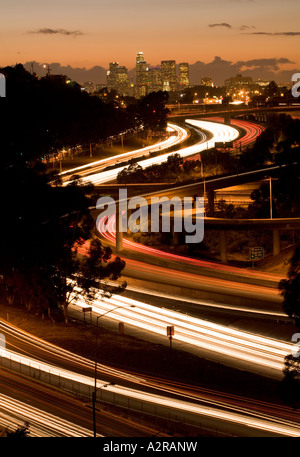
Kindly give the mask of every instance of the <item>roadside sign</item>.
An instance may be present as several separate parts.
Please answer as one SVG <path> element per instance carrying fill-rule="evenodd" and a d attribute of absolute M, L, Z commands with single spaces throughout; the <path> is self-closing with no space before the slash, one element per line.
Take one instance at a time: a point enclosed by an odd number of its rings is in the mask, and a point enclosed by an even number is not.
<path fill-rule="evenodd" d="M 250 248 L 250 260 L 256 260 L 263 259 L 264 257 L 264 248 L 262 247 L 252 247 L 254 248 Z"/>
<path fill-rule="evenodd" d="M 233 148 L 233 141 L 225 141 L 227 142 L 223 141 L 225 142 L 215 142 L 215 148 Z"/>
<path fill-rule="evenodd" d="M 174 326 L 167 326 L 167 336 L 169 337 L 170 343 L 170 348 L 172 348 L 172 338 L 174 334 Z"/>
<path fill-rule="evenodd" d="M 168 337 L 172 337 L 174 334 L 174 326 L 167 326 L 167 335 Z"/>
<path fill-rule="evenodd" d="M 85 322 L 85 313 L 90 312 L 91 323 L 92 321 L 92 307 L 82 307 L 82 310 L 84 318 L 84 324 Z"/>

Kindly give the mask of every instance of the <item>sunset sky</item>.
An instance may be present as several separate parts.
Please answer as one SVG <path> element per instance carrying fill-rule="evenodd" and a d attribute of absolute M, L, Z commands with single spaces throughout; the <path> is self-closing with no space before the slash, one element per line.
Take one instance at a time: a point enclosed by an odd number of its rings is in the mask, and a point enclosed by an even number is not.
<path fill-rule="evenodd" d="M 138 51 L 143 51 L 148 63 L 154 65 L 165 59 L 174 59 L 178 62 L 186 61 L 191 64 L 197 61 L 211 62 L 215 55 L 233 62 L 269 58 L 288 59 L 287 63 L 281 64 L 280 68 L 286 70 L 300 68 L 300 0 L 207 0 L 45 0 L 1 0 L 0 61 L 1 66 L 11 65 L 33 61 L 44 63 L 58 62 L 63 65 L 88 68 L 98 65 L 107 68 L 110 61 L 116 61 L 130 69 L 135 66 L 135 56 Z"/>

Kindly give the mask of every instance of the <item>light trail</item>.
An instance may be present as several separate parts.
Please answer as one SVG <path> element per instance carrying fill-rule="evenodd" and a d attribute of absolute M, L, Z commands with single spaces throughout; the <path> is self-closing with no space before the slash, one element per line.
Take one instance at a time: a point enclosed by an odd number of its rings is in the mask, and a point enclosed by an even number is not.
<path fill-rule="evenodd" d="M 204 150 L 214 147 L 216 141 L 232 141 L 239 136 L 239 132 L 234 128 L 223 124 L 219 124 L 212 122 L 196 120 L 186 120 L 187 124 L 201 130 L 208 130 L 214 137 L 210 140 L 206 140 L 205 137 L 201 137 L 201 139 L 197 144 L 175 151 L 183 158 L 196 154 Z M 90 182 L 97 185 L 112 181 L 116 179 L 119 172 L 123 170 L 127 166 L 122 166 L 114 169 L 91 174 L 91 175 L 82 177 L 82 182 L 85 183 Z M 166 161 L 169 156 L 174 155 L 175 152 L 170 152 L 164 154 L 137 162 L 141 167 L 145 168 L 155 164 L 160 164 L 165 161 Z"/>
<path fill-rule="evenodd" d="M 232 406 L 228 409 L 224 404 L 223 407 L 208 406 L 198 401 L 191 402 L 173 398 L 162 395 L 146 392 L 131 388 L 118 385 L 106 384 L 105 391 L 105 395 L 106 401 L 115 402 L 118 395 L 117 404 L 122 404 L 122 399 L 126 401 L 134 399 L 143 403 L 144 412 L 147 408 L 160 406 L 175 411 L 180 411 L 188 417 L 193 416 L 195 421 L 200 425 L 204 419 L 210 421 L 210 423 L 214 420 L 218 421 L 232 424 L 233 427 L 242 426 L 249 430 L 250 436 L 255 436 L 255 433 L 268 434 L 273 434 L 277 436 L 300 436 L 299 425 L 291 421 L 285 419 L 274 417 L 265 413 L 255 412 L 255 418 L 251 411 L 246 411 L 241 408 Z M 71 424 L 66 421 L 56 418 L 56 416 L 45 414 L 45 412 L 16 401 L 4 396 L 0 395 L 0 405 L 7 410 L 12 410 L 36 425 L 48 428 L 51 424 L 51 436 L 57 432 L 57 436 L 90 436 L 90 431 L 77 426 L 75 430 Z M 36 368 L 47 373 L 54 373 L 80 384 L 91 387 L 95 384 L 92 377 L 81 376 L 76 373 L 60 369 L 49 364 L 40 363 L 34 359 L 18 355 L 10 351 L 2 350 L 1 355 L 21 364 Z M 105 381 L 97 379 L 97 382 L 102 385 Z M 111 394 L 110 401 L 108 399 L 108 394 Z M 40 429 L 39 434 L 43 433 Z"/>
<path fill-rule="evenodd" d="M 97 299 L 92 304 L 94 313 L 101 314 L 110 311 L 108 318 L 123 322 L 146 331 L 165 336 L 167 326 L 174 325 L 175 329 L 174 341 L 178 341 L 190 345 L 196 346 L 201 349 L 210 351 L 215 354 L 222 354 L 230 358 L 245 362 L 250 371 L 255 371 L 258 366 L 271 370 L 276 377 L 282 376 L 282 369 L 284 365 L 284 357 L 292 352 L 294 345 L 285 342 L 248 332 L 233 329 L 229 327 L 186 315 L 181 313 L 158 307 L 125 297 L 117 297 Z M 79 299 L 72 307 L 82 307 L 87 306 L 84 300 Z M 124 308 L 113 310 L 116 306 L 124 306 Z M 129 307 L 134 304 L 134 308 Z"/>
<path fill-rule="evenodd" d="M 212 302 L 201 300 L 194 298 L 190 298 L 186 296 L 184 298 L 181 296 L 172 294 L 164 293 L 160 291 L 138 287 L 137 286 L 127 285 L 126 290 L 132 291 L 140 294 L 144 294 L 170 300 L 177 301 L 182 301 L 190 303 L 199 306 L 197 307 L 211 308 L 221 310 L 231 310 L 235 312 L 235 313 L 240 312 L 248 314 L 253 314 L 262 315 L 268 317 L 272 316 L 277 319 L 282 318 L 287 321 L 287 316 L 284 312 L 259 309 L 253 309 L 253 307 L 244 307 L 237 305 L 236 306 L 223 303 Z"/>
<path fill-rule="evenodd" d="M 64 171 L 59 174 L 65 180 L 64 185 L 68 184 L 66 175 L 79 174 L 82 178 L 93 173 L 105 172 L 105 168 L 114 165 L 119 162 L 127 161 L 131 159 L 141 157 L 156 152 L 173 147 L 185 141 L 188 136 L 188 131 L 185 129 L 175 124 L 169 123 L 167 129 L 170 133 L 176 133 L 176 135 L 171 135 L 165 140 L 150 146 L 109 157 Z"/>
<path fill-rule="evenodd" d="M 29 422 L 29 426 L 30 436 L 35 437 L 84 437 L 93 436 L 91 431 L 78 425 L 58 417 L 45 411 L 29 405 L 16 399 L 0 394 L 0 424 L 11 431 L 16 430 L 19 426 L 23 426 L 25 422 Z"/>
<path fill-rule="evenodd" d="M 230 120 L 230 124 L 236 127 L 244 129 L 246 133 L 243 135 L 241 139 L 235 141 L 232 150 L 240 147 L 244 147 L 255 141 L 255 140 L 266 128 L 256 123 L 238 119 L 232 119 Z M 222 118 L 214 117 L 216 118 L 208 118 L 212 121 L 217 122 L 222 122 Z"/>
<path fill-rule="evenodd" d="M 194 153 L 200 152 L 203 150 L 211 148 L 215 146 L 215 142 L 230 142 L 235 140 L 240 135 L 238 131 L 234 128 L 225 124 L 207 121 L 186 119 L 185 121 L 187 125 L 190 125 L 201 130 L 209 131 L 212 135 L 212 139 L 204 142 L 199 150 Z M 191 152 L 196 145 L 189 148 L 185 148 L 183 151 L 184 156 L 191 155 Z M 180 151 L 181 156 L 182 151 Z"/>
<path fill-rule="evenodd" d="M 123 321 L 129 324 L 164 336 L 167 324 L 176 326 L 176 335 L 175 339 L 184 343 L 190 344 L 215 353 L 222 353 L 230 357 L 242 360 L 247 360 L 250 369 L 252 364 L 271 368 L 281 372 L 285 356 L 292 352 L 293 345 L 272 339 L 249 333 L 231 329 L 227 327 L 172 311 L 158 308 L 138 301 L 123 297 L 109 298 L 102 297 L 93 302 L 93 311 L 99 314 L 102 314 L 110 311 L 110 318 Z M 87 306 L 84 300 L 79 299 L 74 307 L 83 307 Z M 123 307 L 129 307 L 135 305 L 134 311 Z M 118 306 L 122 307 L 114 311 L 111 311 Z"/>
<path fill-rule="evenodd" d="M 55 360 L 56 365 L 57 364 L 65 365 L 67 360 L 68 366 L 80 372 L 86 372 L 87 370 L 94 369 L 94 362 L 79 355 L 50 343 L 38 337 L 16 327 L 0 319 L 0 329 L 7 335 L 9 335 L 21 343 L 25 342 L 31 349 L 30 351 L 22 349 L 22 353 L 30 357 L 33 351 L 38 352 L 40 361 L 47 363 L 51 360 Z M 103 372 L 108 375 L 130 382 L 141 382 L 141 379 L 124 372 L 120 372 L 119 370 L 99 364 Z M 16 350 L 20 351 L 20 346 L 10 343 Z"/>
<path fill-rule="evenodd" d="M 135 399 L 154 405 L 162 406 L 195 414 L 199 416 L 200 422 L 205 417 L 215 418 L 222 421 L 229 421 L 232 425 L 236 423 L 256 428 L 256 433 L 267 430 L 276 433 L 282 433 L 293 437 L 294 429 L 299 426 L 291 420 L 292 416 L 297 422 L 298 418 L 290 409 L 262 402 L 252 404 L 251 401 L 239 397 L 208 390 L 148 377 L 133 376 L 119 370 L 114 370 L 101 364 L 101 374 L 109 372 L 114 373 L 114 379 L 118 374 L 120 379 L 132 379 L 140 388 L 125 388 L 118 385 L 113 386 L 108 385 L 105 389 L 105 396 L 108 391 L 113 395 L 121 395 L 125 397 L 126 409 L 128 398 Z M 68 379 L 73 379 L 75 383 L 79 383 L 93 387 L 94 378 L 80 375 L 71 371 L 59 368 L 51 363 L 44 363 L 26 356 L 21 356 L 11 351 L 6 351 L 2 354 L 14 360 L 38 369 L 43 370 L 48 374 L 52 373 Z M 10 324 L 0 321 L 3 326 L 2 330 L 9 331 L 10 328 L 14 334 L 19 332 L 20 339 L 25 336 L 26 340 L 32 339 L 32 343 L 39 342 L 44 351 L 54 352 L 58 359 L 65 357 L 66 362 L 73 358 L 77 361 L 78 366 L 84 365 L 90 368 L 90 373 L 93 373 L 94 363 L 90 360 L 60 348 L 18 329 Z M 161 391 L 162 395 L 152 395 L 139 389 L 143 386 L 153 386 L 156 390 Z M 182 400 L 178 401 L 165 395 L 176 394 Z M 99 388 L 103 383 L 107 384 L 107 378 L 105 381 L 98 379 Z"/>
<path fill-rule="evenodd" d="M 174 261 L 184 264 L 207 268 L 212 270 L 256 278 L 262 278 L 271 279 L 279 283 L 280 278 L 278 275 L 255 271 L 248 269 L 244 269 L 228 265 L 220 264 L 214 262 L 187 257 L 183 255 L 179 255 L 164 251 L 132 241 L 127 238 L 123 237 L 123 243 L 124 247 L 130 250 L 149 255 L 162 259 Z M 116 234 L 116 219 L 113 214 L 107 221 L 105 218 L 100 218 L 97 229 L 101 236 L 103 238 L 111 243 L 115 244 Z M 81 246 L 78 251 L 85 255 L 87 251 L 86 246 Z"/>

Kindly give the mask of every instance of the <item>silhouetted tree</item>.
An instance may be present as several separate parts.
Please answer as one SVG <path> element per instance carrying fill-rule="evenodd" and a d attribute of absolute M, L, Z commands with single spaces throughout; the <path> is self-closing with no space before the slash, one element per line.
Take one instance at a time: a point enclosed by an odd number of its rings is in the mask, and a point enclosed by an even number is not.
<path fill-rule="evenodd" d="M 265 96 L 271 98 L 275 96 L 278 90 L 278 86 L 276 82 L 275 81 L 271 81 L 265 89 L 264 92 Z"/>
<path fill-rule="evenodd" d="M 167 115 L 169 111 L 165 106 L 168 100 L 168 93 L 164 91 L 159 91 L 157 92 L 152 92 L 140 100 L 137 105 L 137 114 L 143 127 L 144 131 L 150 130 L 152 132 L 157 132 L 164 131 L 166 127 L 167 123 Z"/>
<path fill-rule="evenodd" d="M 63 309 L 66 321 L 68 320 L 68 305 L 71 299 L 76 300 L 76 294 L 71 293 L 76 289 L 72 285 L 76 284 L 82 289 L 80 294 L 91 297 L 92 281 L 97 275 L 98 279 L 109 278 L 114 279 L 119 277 L 125 263 L 118 258 L 111 260 L 111 251 L 101 247 L 100 241 L 92 242 L 89 253 L 91 257 L 87 262 L 86 258 L 78 255 L 78 249 L 81 243 L 87 240 L 91 240 L 95 222 L 90 213 L 91 201 L 89 195 L 93 187 L 80 185 L 80 181 L 76 180 L 66 187 L 51 186 L 50 177 L 38 169 L 21 164 L 17 166 L 10 166 L 0 172 L 0 189 L 5 196 L 2 208 L 6 220 L 0 227 L 0 273 L 3 277 L 2 288 L 11 304 L 17 301 L 24 304 L 28 309 L 33 308 L 48 314 L 59 308 Z M 89 279 L 84 277 L 88 273 Z"/>
<path fill-rule="evenodd" d="M 113 103 L 104 103 L 99 98 L 82 91 L 79 85 L 73 84 L 67 84 L 65 77 L 45 77 L 40 79 L 29 73 L 20 64 L 13 67 L 6 67 L 1 70 L 6 76 L 7 86 L 7 97 L 3 99 L 3 105 L 1 111 L 0 164 L 13 163 L 17 158 L 29 161 L 40 159 L 65 147 L 73 147 L 84 144 L 98 142 L 127 129 L 134 124 L 125 110 L 121 110 L 114 107 Z"/>
<path fill-rule="evenodd" d="M 7 431 L 6 433 L 6 437 L 13 438 L 23 438 L 28 437 L 30 433 L 29 426 L 29 422 L 25 422 L 23 426 L 19 426 L 15 431 Z"/>
<path fill-rule="evenodd" d="M 300 405 L 300 357 L 296 357 L 291 354 L 286 356 L 284 360 L 284 366 L 283 371 L 284 377 L 281 382 L 279 386 L 279 391 L 282 398 L 285 403 L 289 406 L 295 409 L 299 409 Z"/>
<path fill-rule="evenodd" d="M 300 243 L 296 248 L 293 256 L 290 263 L 290 267 L 288 271 L 287 278 L 280 281 L 279 285 L 279 289 L 283 298 L 283 309 L 286 314 L 293 319 L 298 330 L 300 331 Z"/>

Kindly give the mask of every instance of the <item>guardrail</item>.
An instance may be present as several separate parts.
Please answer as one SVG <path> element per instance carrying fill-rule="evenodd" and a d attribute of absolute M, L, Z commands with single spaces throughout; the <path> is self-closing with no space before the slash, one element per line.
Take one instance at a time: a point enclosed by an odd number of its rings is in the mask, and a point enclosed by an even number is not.
<path fill-rule="evenodd" d="M 222 413 L 227 416 L 226 411 L 219 410 L 220 417 L 216 412 L 215 408 L 191 402 L 187 402 L 169 397 L 139 391 L 129 388 L 111 384 L 97 380 L 98 395 L 98 403 L 109 404 L 127 410 L 166 420 L 170 423 L 178 423 L 196 427 L 201 430 L 205 430 L 216 436 L 233 436 L 229 429 L 229 424 L 233 422 L 235 431 L 234 436 L 248 436 L 252 429 L 252 437 L 255 426 L 246 425 L 240 420 L 236 422 L 231 418 L 223 418 Z M 0 366 L 64 390 L 86 401 L 92 401 L 92 396 L 94 389 L 94 379 L 89 377 L 55 367 L 7 350 L 1 350 L 0 355 Z M 273 435 L 265 430 L 261 436 Z M 234 414 L 239 417 L 239 412 Z M 201 415 L 199 408 L 203 410 Z M 260 434 L 259 430 L 255 431 Z"/>

